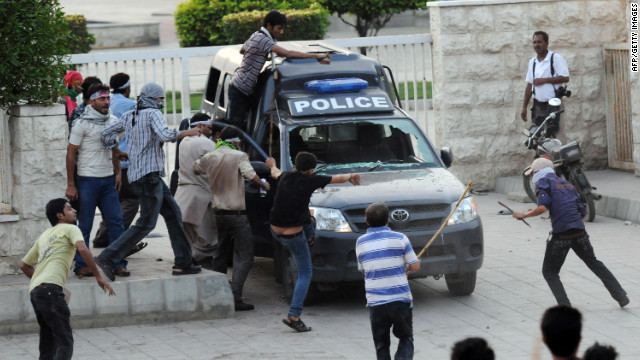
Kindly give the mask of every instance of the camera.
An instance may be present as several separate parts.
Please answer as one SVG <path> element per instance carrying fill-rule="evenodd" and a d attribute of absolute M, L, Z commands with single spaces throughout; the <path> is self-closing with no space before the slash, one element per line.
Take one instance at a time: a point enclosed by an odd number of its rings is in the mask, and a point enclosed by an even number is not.
<path fill-rule="evenodd" d="M 572 93 L 570 90 L 567 90 L 566 86 L 562 86 L 555 89 L 555 97 L 557 98 L 561 98 L 565 96 L 568 97 L 570 97 Z"/>

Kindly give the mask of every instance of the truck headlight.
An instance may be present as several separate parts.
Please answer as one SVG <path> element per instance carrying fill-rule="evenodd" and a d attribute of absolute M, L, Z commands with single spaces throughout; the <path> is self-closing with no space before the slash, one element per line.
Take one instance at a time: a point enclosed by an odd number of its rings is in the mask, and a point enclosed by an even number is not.
<path fill-rule="evenodd" d="M 467 197 L 460 202 L 460 204 L 448 222 L 448 225 L 459 224 L 466 223 L 476 219 L 477 217 L 476 205 L 475 200 L 471 197 Z M 454 202 L 451 206 L 455 206 Z"/>
<path fill-rule="evenodd" d="M 350 226 L 342 214 L 339 210 L 330 208 L 314 207 L 310 207 L 310 209 L 315 218 L 317 223 L 316 228 L 318 230 L 332 231 L 339 232 L 353 232 Z"/>

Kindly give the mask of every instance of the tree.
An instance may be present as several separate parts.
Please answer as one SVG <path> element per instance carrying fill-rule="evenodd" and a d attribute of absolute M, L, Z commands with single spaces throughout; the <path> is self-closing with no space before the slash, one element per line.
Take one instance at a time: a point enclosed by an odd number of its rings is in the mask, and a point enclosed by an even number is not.
<path fill-rule="evenodd" d="M 0 108 L 5 108 L 22 103 L 49 104 L 54 100 L 62 86 L 62 80 L 66 69 L 62 62 L 63 56 L 69 53 L 69 43 L 72 39 L 68 24 L 57 0 L 0 0 L 0 16 L 3 20 L 0 24 L 0 47 L 1 51 L 0 72 Z"/>
<path fill-rule="evenodd" d="M 319 0 L 320 3 L 332 13 L 336 13 L 341 20 L 346 24 L 354 28 L 360 37 L 376 36 L 380 29 L 384 27 L 394 14 L 400 13 L 409 10 L 426 9 L 426 0 Z M 355 23 L 349 22 L 344 16 L 351 13 L 357 17 Z"/>

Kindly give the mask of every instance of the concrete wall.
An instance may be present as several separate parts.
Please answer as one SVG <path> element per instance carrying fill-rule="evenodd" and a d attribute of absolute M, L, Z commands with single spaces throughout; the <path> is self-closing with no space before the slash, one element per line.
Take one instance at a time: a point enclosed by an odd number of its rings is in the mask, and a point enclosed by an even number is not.
<path fill-rule="evenodd" d="M 66 188 L 66 173 L 65 162 L 68 134 L 68 128 L 63 105 L 56 105 L 48 107 L 25 105 L 11 108 L 8 123 L 11 151 L 11 161 L 13 178 L 12 205 L 15 216 L 0 218 L 0 275 L 17 273 L 21 259 L 42 232 L 50 226 L 45 214 L 46 203 L 52 198 L 64 197 Z"/>
<path fill-rule="evenodd" d="M 569 89 L 573 92 L 572 98 L 564 99 L 566 112 L 563 116 L 568 140 L 580 141 L 588 169 L 604 168 L 607 164 L 605 116 L 606 112 L 602 44 L 626 41 L 628 36 L 624 14 L 628 0 L 589 1 L 585 0 L 484 0 L 480 1 L 452 1 L 429 3 L 433 44 L 435 139 L 438 146 L 450 146 L 454 153 L 454 165 L 451 170 L 464 182 L 473 181 L 476 189 L 493 189 L 496 177 L 518 174 L 532 159 L 533 153 L 524 147 L 522 129 L 526 127 L 520 117 L 525 85 L 524 80 L 528 61 L 535 55 L 530 41 L 535 30 L 543 30 L 550 34 L 549 49 L 560 53 L 567 61 L 570 73 Z"/>

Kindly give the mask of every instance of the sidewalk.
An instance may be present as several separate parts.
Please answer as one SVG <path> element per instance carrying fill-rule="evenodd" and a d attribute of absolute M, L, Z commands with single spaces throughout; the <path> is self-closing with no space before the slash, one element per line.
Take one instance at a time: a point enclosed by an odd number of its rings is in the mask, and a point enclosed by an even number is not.
<path fill-rule="evenodd" d="M 604 216 L 634 223 L 640 224 L 640 177 L 636 177 L 633 173 L 629 172 L 613 170 L 600 170 L 596 171 L 586 171 L 587 178 L 596 189 L 594 193 L 601 195 L 601 199 L 596 201 L 596 212 L 597 216 Z M 506 194 L 509 199 L 520 202 L 530 202 L 524 190 L 521 176 L 512 176 L 497 179 L 496 186 L 494 190 L 499 193 Z M 596 217 L 595 221 L 599 221 Z"/>
<path fill-rule="evenodd" d="M 240 312 L 229 318 L 209 320 L 202 319 L 164 324 L 106 325 L 92 329 L 74 328 L 75 345 L 74 356 L 75 360 L 202 359 L 370 359 L 375 357 L 368 316 L 362 286 L 327 294 L 318 304 L 304 308 L 303 320 L 314 329 L 309 333 L 296 334 L 280 322 L 288 308 L 280 286 L 273 281 L 273 266 L 269 259 L 257 258 L 247 280 L 244 295 L 257 306 L 255 311 Z M 414 299 L 415 360 L 448 359 L 453 342 L 471 336 L 484 337 L 495 351 L 497 359 L 524 360 L 552 360 L 540 339 L 539 321 L 544 310 L 556 304 L 540 271 L 547 233 L 550 227 L 548 217 L 529 218 L 532 229 L 508 216 L 497 215 L 500 200 L 516 210 L 526 209 L 527 205 L 508 201 L 504 195 L 491 192 L 483 196 L 475 196 L 484 227 L 485 255 L 483 267 L 479 270 L 476 290 L 471 296 L 453 297 L 448 292 L 444 280 L 424 279 L 410 281 Z M 571 301 L 583 313 L 584 323 L 579 354 L 596 341 L 615 346 L 622 359 L 640 359 L 640 349 L 636 336 L 640 331 L 640 285 L 637 255 L 640 251 L 639 225 L 625 225 L 618 220 L 598 216 L 595 223 L 586 224 L 598 258 L 604 262 L 619 280 L 631 298 L 631 304 L 622 311 L 597 279 L 574 254 L 570 254 L 561 274 Z M 143 255 L 150 259 L 163 258 L 156 269 L 159 277 L 169 278 L 171 252 L 164 225 L 159 223 L 154 234 L 163 236 L 150 239 L 150 245 L 131 260 L 132 278 L 120 282 L 133 283 L 144 264 L 139 260 Z M 37 358 L 38 333 L 0 336 L 0 359 L 24 360 Z M 72 302 L 82 302 L 82 297 L 74 293 Z M 397 346 L 397 340 L 392 336 L 392 350 Z"/>

